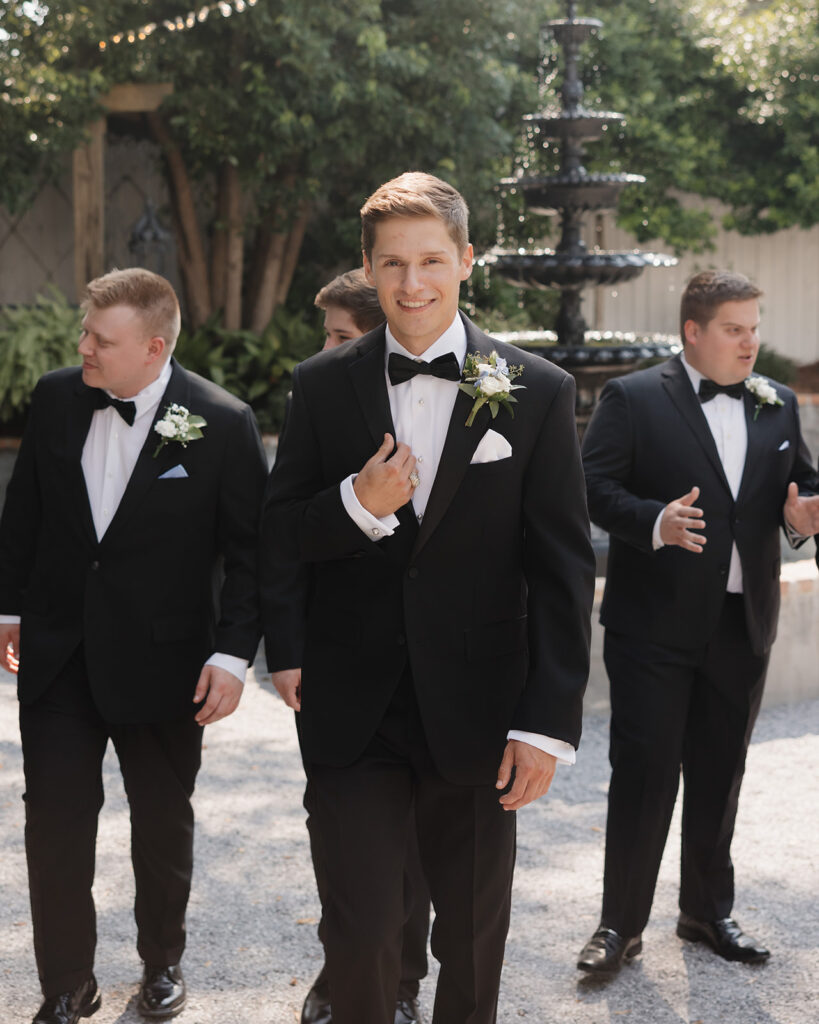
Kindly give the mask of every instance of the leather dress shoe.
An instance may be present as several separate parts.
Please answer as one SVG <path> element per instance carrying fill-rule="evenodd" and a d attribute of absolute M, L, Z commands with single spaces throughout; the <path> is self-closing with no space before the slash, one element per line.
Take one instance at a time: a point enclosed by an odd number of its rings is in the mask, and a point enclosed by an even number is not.
<path fill-rule="evenodd" d="M 771 953 L 751 936 L 745 934 L 737 923 L 731 917 L 709 922 L 701 921 L 680 912 L 676 930 L 677 936 L 692 941 L 704 941 L 720 956 L 726 960 L 747 963 L 759 963 L 768 959 Z"/>
<path fill-rule="evenodd" d="M 417 999 L 403 997 L 398 1000 L 395 1013 L 394 1024 L 423 1024 Z"/>
<path fill-rule="evenodd" d="M 332 1016 L 329 998 L 329 990 L 326 980 L 326 971 L 324 968 L 314 982 L 305 999 L 300 1019 L 302 1024 L 332 1024 Z"/>
<path fill-rule="evenodd" d="M 182 1012 L 186 1004 L 186 988 L 180 965 L 162 966 L 145 965 L 137 1003 L 137 1011 L 144 1017 L 152 1019 L 164 1019 L 173 1017 Z"/>
<path fill-rule="evenodd" d="M 45 999 L 32 1024 L 76 1024 L 82 1018 L 90 1017 L 100 1008 L 101 998 L 94 975 L 90 979 L 71 991 Z"/>
<path fill-rule="evenodd" d="M 588 972 L 600 974 L 614 974 L 619 970 L 624 960 L 630 960 L 642 951 L 642 935 L 625 938 L 612 929 L 600 926 L 581 951 L 577 964 L 578 969 Z"/>

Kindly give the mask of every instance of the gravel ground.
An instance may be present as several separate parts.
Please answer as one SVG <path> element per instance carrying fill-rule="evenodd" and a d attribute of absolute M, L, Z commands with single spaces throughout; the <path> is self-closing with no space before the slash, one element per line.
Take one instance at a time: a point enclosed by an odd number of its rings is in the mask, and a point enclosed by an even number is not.
<path fill-rule="evenodd" d="M 819 1021 L 819 999 L 813 979 L 819 947 L 816 766 L 819 762 L 819 700 L 763 710 L 750 752 L 734 847 L 738 891 L 735 912 L 742 926 L 769 944 L 773 958 L 761 968 L 730 964 L 675 937 L 680 816 L 675 816 L 642 955 L 607 984 L 584 979 L 574 967 L 576 954 L 597 924 L 601 891 L 607 762 L 607 718 L 598 714 L 588 717 L 578 765 L 560 769 L 549 797 L 519 814 L 519 857 L 498 1024 L 527 1019 L 543 1024 L 601 1024 L 625 1019 L 637 1024 L 809 1024 Z M 188 920 L 189 942 L 184 964 L 191 997 L 181 1024 L 291 1024 L 298 1021 L 301 1003 L 322 958 L 315 932 L 318 910 L 301 805 L 302 777 L 292 717 L 269 686 L 251 679 L 238 713 L 207 731 L 204 762 L 195 799 L 198 823 L 196 871 Z M 22 773 L 12 679 L 0 671 L 0 1022 L 30 1022 L 40 998 L 33 961 L 23 846 Z M 96 1024 L 139 1022 L 134 1005 L 140 970 L 134 947 L 133 886 L 128 855 L 128 812 L 115 759 L 110 750 L 105 764 L 107 801 L 101 817 L 95 890 L 99 937 L 97 975 L 103 990 L 103 1008 L 93 1019 Z M 422 988 L 422 1005 L 430 1019 L 435 965 Z"/>

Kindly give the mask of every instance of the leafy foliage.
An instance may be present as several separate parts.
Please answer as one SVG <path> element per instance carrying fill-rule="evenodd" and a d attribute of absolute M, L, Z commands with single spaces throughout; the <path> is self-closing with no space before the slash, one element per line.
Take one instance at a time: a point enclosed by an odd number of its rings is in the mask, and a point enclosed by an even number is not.
<path fill-rule="evenodd" d="M 195 331 L 183 330 L 177 344 L 176 354 L 184 367 L 211 380 L 251 405 L 262 432 L 277 432 L 281 425 L 293 370 L 298 363 L 319 349 L 321 334 L 318 324 L 279 309 L 262 335 L 246 330 L 230 331 L 220 326 L 215 317 Z"/>
<path fill-rule="evenodd" d="M 52 289 L 30 306 L 0 308 L 0 424 L 11 425 L 17 429 L 28 406 L 31 392 L 41 376 L 50 370 L 78 363 L 77 346 L 80 330 L 80 317 L 78 309 L 70 305 L 57 289 Z"/>

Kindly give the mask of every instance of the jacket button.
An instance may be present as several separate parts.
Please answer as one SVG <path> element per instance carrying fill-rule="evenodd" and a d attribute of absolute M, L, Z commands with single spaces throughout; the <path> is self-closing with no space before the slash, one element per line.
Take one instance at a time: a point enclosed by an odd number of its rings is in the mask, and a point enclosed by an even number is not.
<path fill-rule="evenodd" d="M 723 575 L 727 574 L 728 570 L 728 565 L 722 563 L 719 567 L 719 572 L 722 576 Z"/>
<path fill-rule="evenodd" d="M 91 562 L 90 568 L 95 571 L 99 570 L 100 565 L 99 561 L 95 560 Z"/>
<path fill-rule="evenodd" d="M 411 566 L 408 571 L 408 575 L 410 579 L 414 579 L 418 577 L 419 571 L 416 566 Z"/>
<path fill-rule="evenodd" d="M 403 646 L 406 645 L 406 637 L 402 634 L 398 634 L 396 641 L 399 646 Z"/>

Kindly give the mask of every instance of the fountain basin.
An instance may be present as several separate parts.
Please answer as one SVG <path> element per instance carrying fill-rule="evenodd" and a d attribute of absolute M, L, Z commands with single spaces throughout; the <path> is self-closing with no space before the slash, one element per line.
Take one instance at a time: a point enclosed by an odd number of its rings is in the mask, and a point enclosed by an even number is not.
<path fill-rule="evenodd" d="M 518 287 L 541 289 L 559 288 L 580 289 L 584 284 L 611 285 L 628 281 L 638 276 L 646 266 L 667 267 L 675 265 L 677 260 L 672 256 L 635 250 L 629 252 L 593 251 L 574 254 L 544 249 L 518 250 L 496 247 L 479 258 L 478 264 L 491 267 L 510 283 Z"/>
<path fill-rule="evenodd" d="M 498 340 L 538 354 L 566 369 L 594 369 L 622 367 L 627 368 L 648 359 L 667 358 L 682 350 L 679 335 L 658 333 L 614 332 L 585 331 L 584 344 L 579 346 L 560 344 L 555 331 L 526 331 L 522 332 L 492 332 L 492 336 Z"/>
<path fill-rule="evenodd" d="M 593 173 L 573 171 L 545 177 L 527 177 L 502 179 L 500 185 L 509 189 L 520 189 L 524 194 L 527 206 L 533 213 L 547 215 L 557 209 L 592 210 L 616 207 L 620 192 L 629 184 L 644 184 L 645 176 L 625 173 Z"/>
<path fill-rule="evenodd" d="M 608 111 L 592 111 L 582 107 L 571 110 L 548 110 L 525 115 L 523 121 L 527 124 L 539 128 L 544 137 L 549 139 L 589 141 L 599 139 L 610 126 L 623 124 L 626 118 L 620 113 Z"/>

